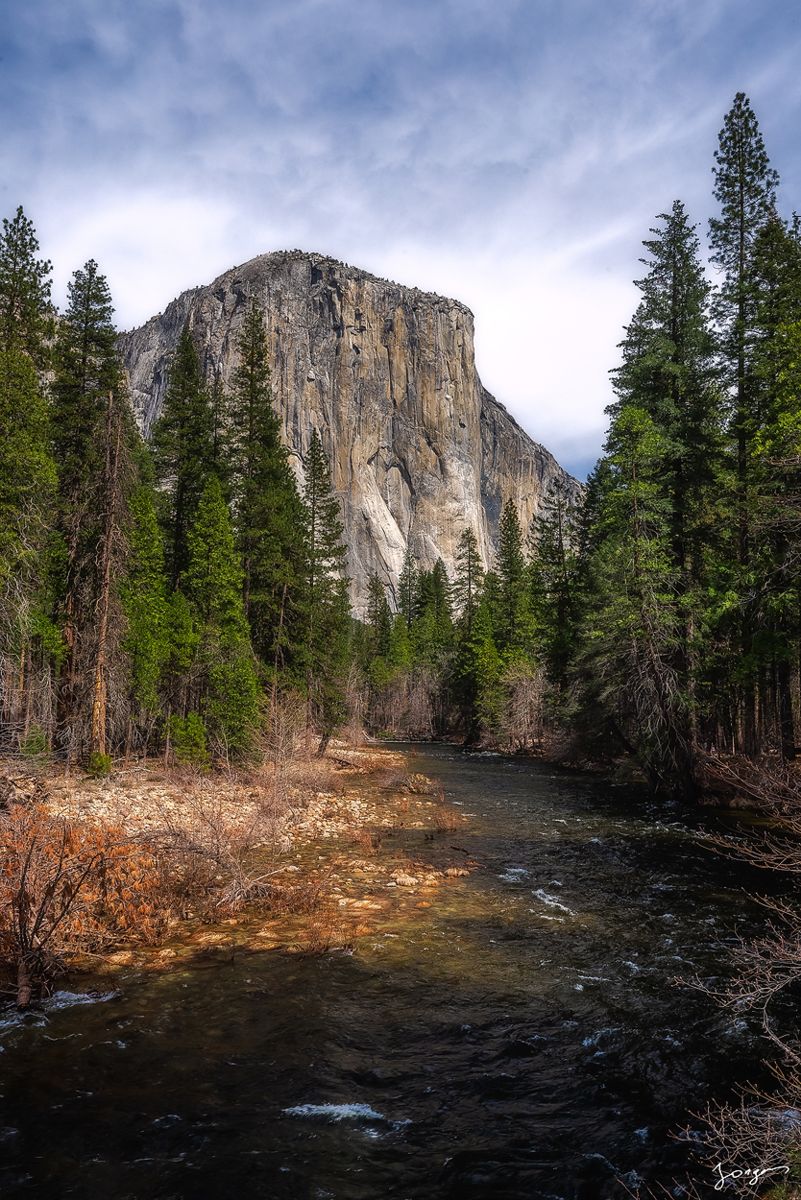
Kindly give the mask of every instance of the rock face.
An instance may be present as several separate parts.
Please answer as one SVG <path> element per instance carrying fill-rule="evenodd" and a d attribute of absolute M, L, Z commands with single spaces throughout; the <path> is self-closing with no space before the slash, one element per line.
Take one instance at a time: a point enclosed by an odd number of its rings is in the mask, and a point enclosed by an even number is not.
<path fill-rule="evenodd" d="M 407 544 L 423 566 L 431 567 L 440 555 L 452 575 L 458 539 L 466 525 L 474 528 L 486 565 L 492 562 L 500 512 L 507 498 L 516 502 L 525 529 L 552 479 L 562 477 L 579 490 L 546 449 L 531 440 L 479 381 L 474 361 L 472 313 L 461 303 L 388 282 L 323 256 L 295 251 L 263 255 L 222 275 L 210 285 L 185 292 L 145 325 L 120 337 L 137 417 L 146 436 L 160 413 L 167 386 L 170 360 L 184 322 L 188 320 L 208 379 L 219 373 L 227 385 L 237 365 L 236 345 L 249 297 L 254 296 L 265 309 L 272 366 L 275 404 L 282 417 L 284 437 L 300 476 L 313 431 L 317 427 L 331 463 L 333 483 L 342 499 L 354 604 L 362 610 L 369 574 L 377 571 L 394 593 Z"/>

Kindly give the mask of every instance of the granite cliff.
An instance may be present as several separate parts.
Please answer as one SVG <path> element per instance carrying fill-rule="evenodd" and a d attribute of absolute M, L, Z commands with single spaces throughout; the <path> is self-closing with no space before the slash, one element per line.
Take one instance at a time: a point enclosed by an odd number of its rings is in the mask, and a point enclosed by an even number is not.
<path fill-rule="evenodd" d="M 283 420 L 284 437 L 299 473 L 315 426 L 331 460 L 333 482 L 343 501 L 354 602 L 361 609 L 370 572 L 377 572 L 394 590 L 408 543 L 422 565 L 431 566 L 440 555 L 452 574 L 458 538 L 466 524 L 474 528 L 486 563 L 491 562 L 503 502 L 513 498 L 526 528 L 552 478 L 566 475 L 550 453 L 530 438 L 482 385 L 475 368 L 472 313 L 462 303 L 391 283 L 323 256 L 295 251 L 263 255 L 225 273 L 209 285 L 187 291 L 140 328 L 120 336 L 136 414 L 146 436 L 160 413 L 168 381 L 170 359 L 184 322 L 188 320 L 208 379 L 219 373 L 227 384 L 237 364 L 236 345 L 248 299 L 254 295 L 265 309 L 273 373 L 274 400 Z"/>

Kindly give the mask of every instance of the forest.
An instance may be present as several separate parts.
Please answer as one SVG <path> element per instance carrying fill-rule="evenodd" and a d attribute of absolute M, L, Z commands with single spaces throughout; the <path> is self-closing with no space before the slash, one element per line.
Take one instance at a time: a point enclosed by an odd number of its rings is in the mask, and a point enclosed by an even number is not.
<path fill-rule="evenodd" d="M 721 131 L 713 169 L 717 214 L 709 222 L 710 283 L 698 232 L 680 200 L 659 216 L 645 241 L 639 304 L 624 334 L 605 449 L 576 504 L 566 485 L 553 485 L 528 530 L 509 501 L 499 519 L 497 560 L 485 571 L 475 529 L 464 528 L 452 580 L 441 563 L 420 570 L 410 551 L 392 593 L 377 575 L 370 580 L 368 611 L 361 622 L 349 613 L 342 520 L 319 432 L 311 438 L 300 488 L 281 442 L 270 377 L 264 313 L 251 301 L 238 346 L 240 362 L 230 391 L 203 380 L 190 328 L 184 328 L 172 365 L 164 409 L 146 445 L 136 429 L 117 352 L 109 285 L 93 260 L 74 273 L 63 313 L 50 300 L 50 269 L 23 209 L 4 221 L 0 250 L 0 404 L 2 408 L 0 566 L 0 734 L 4 750 L 56 755 L 102 775 L 117 755 L 154 755 L 199 763 L 245 761 L 264 753 L 271 719 L 289 694 L 304 706 L 306 733 L 324 743 L 346 721 L 394 735 L 443 736 L 594 762 L 629 757 L 655 789 L 692 799 L 714 756 L 792 761 L 797 739 L 801 658 L 801 578 L 798 571 L 801 306 L 801 224 L 779 215 L 778 183 L 749 101 L 739 93 Z"/>
<path fill-rule="evenodd" d="M 717 214 L 709 221 L 708 272 L 697 228 L 679 199 L 659 217 L 643 244 L 641 299 L 622 340 L 606 444 L 578 506 L 561 486 L 552 487 L 530 529 L 522 531 L 513 505 L 507 503 L 500 523 L 498 555 L 493 570 L 483 573 L 473 530 L 462 534 L 457 578 L 449 586 L 441 567 L 418 578 L 408 560 L 400 583 L 400 613 L 393 619 L 376 579 L 368 625 L 371 714 L 378 727 L 400 710 L 396 690 L 407 696 L 412 728 L 461 729 L 469 740 L 485 739 L 515 748 L 539 744 L 556 752 L 596 761 L 631 756 L 654 788 L 689 799 L 697 795 L 712 756 L 792 762 L 798 738 L 801 598 L 799 568 L 799 505 L 801 352 L 801 225 L 778 212 L 778 181 L 747 97 L 738 94 L 722 128 L 713 168 Z M 420 706 L 419 688 L 436 701 Z"/>
<path fill-rule="evenodd" d="M 22 206 L 2 222 L 0 269 L 0 753 L 29 764 L 53 763 L 103 780 L 122 762 L 153 759 L 200 773 L 276 762 L 288 739 L 321 756 L 338 730 L 494 747 L 605 770 L 683 803 L 743 794 L 775 822 L 766 838 L 738 843 L 738 856 L 795 877 L 801 872 L 801 788 L 794 770 L 801 718 L 801 218 L 780 212 L 779 184 L 748 98 L 739 92 L 724 120 L 713 165 L 715 207 L 706 248 L 680 199 L 657 217 L 644 242 L 638 304 L 622 339 L 604 452 L 582 489 L 554 483 L 527 530 L 509 501 L 500 515 L 495 562 L 482 562 L 477 528 L 463 529 L 453 578 L 441 562 L 421 566 L 409 550 L 398 581 L 370 578 L 367 610 L 359 619 L 350 611 L 344 524 L 324 448 L 325 431 L 314 431 L 298 480 L 281 439 L 263 309 L 249 300 L 231 387 L 205 380 L 190 326 L 184 328 L 172 362 L 164 407 L 146 443 L 137 428 L 120 361 L 108 282 L 93 259 L 74 272 L 63 312 L 51 300 L 51 269 Z M 717 999 L 757 1011 L 781 1058 L 780 1085 L 791 1098 L 799 1085 L 796 1051 L 773 1028 L 770 1006 L 801 978 L 795 908 L 773 903 L 774 928 L 761 942 L 739 946 L 739 975 Z M 722 1109 L 711 1120 L 744 1153 L 765 1145 L 765 1128 L 744 1112 Z M 7 824 L 5 854 L 24 883 L 37 831 Z M 80 863 L 114 851 L 63 841 L 55 859 Z M 21 963 L 35 953 L 16 930 L 15 954 Z M 17 987 L 23 1008 L 33 993 L 28 970 Z"/>

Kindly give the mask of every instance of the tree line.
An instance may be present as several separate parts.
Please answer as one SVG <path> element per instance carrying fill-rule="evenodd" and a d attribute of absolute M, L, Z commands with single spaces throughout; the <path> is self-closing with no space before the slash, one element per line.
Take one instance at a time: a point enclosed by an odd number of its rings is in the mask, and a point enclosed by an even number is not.
<path fill-rule="evenodd" d="M 632 755 L 654 787 L 691 797 L 710 755 L 795 757 L 801 707 L 801 223 L 778 213 L 778 182 L 749 100 L 740 92 L 724 121 L 713 166 L 717 215 L 709 222 L 710 283 L 697 230 L 680 200 L 659 216 L 644 245 L 640 300 L 623 338 L 605 449 L 580 498 L 568 480 L 555 480 L 526 531 L 512 502 L 502 509 L 496 558 L 486 570 L 475 528 L 463 530 L 451 579 L 441 561 L 424 570 L 408 552 L 394 590 L 372 576 L 364 621 L 349 614 L 342 518 L 320 438 L 315 431 L 305 457 L 303 488 L 296 484 L 273 407 L 264 314 L 252 300 L 242 323 L 231 387 L 206 384 L 188 325 L 173 356 L 164 408 L 147 447 L 137 433 L 119 364 L 108 285 L 93 261 L 74 274 L 63 314 L 50 301 L 50 266 L 23 211 L 3 222 L 0 255 L 0 736 L 5 747 L 58 751 L 73 761 L 104 763 L 113 753 L 163 751 L 198 761 L 255 754 L 266 721 L 288 689 L 303 699 L 306 728 L 327 737 L 349 714 L 375 732 L 458 737 L 519 748 L 558 743 L 579 759 Z"/>
<path fill-rule="evenodd" d="M 580 757 L 632 754 L 655 788 L 693 796 L 710 755 L 795 758 L 801 703 L 801 221 L 783 219 L 778 210 L 778 180 L 749 100 L 740 92 L 724 120 L 713 169 L 718 214 L 709 221 L 709 258 L 715 283 L 707 278 L 699 236 L 681 200 L 660 216 L 645 242 L 639 304 L 624 334 L 620 365 L 611 373 L 615 397 L 604 451 L 578 504 L 563 485 L 555 483 L 524 539 L 512 504 L 504 508 L 495 570 L 483 574 L 474 532 L 463 533 L 452 594 L 455 616 L 443 594 L 444 576 L 420 575 L 416 592 L 401 582 L 402 620 L 390 621 L 375 581 L 369 621 L 369 671 L 377 716 L 399 711 L 397 691 L 414 700 L 412 724 L 418 719 L 420 689 L 436 698 L 428 705 L 428 724 L 455 722 L 472 740 L 489 736 L 510 745 L 536 741 L 544 732 L 569 739 Z"/>
<path fill-rule="evenodd" d="M 341 720 L 341 680 L 351 634 L 340 515 L 320 437 L 315 430 L 305 458 L 303 488 L 296 483 L 273 406 L 263 312 L 254 300 L 246 311 L 237 348 L 239 361 L 230 389 L 206 386 L 188 323 L 173 358 L 164 408 L 147 447 L 137 431 L 120 362 L 108 283 L 93 260 L 73 274 L 62 314 L 50 302 L 51 263 L 40 257 L 35 229 L 21 208 L 1 226 L 0 247 L 0 746 L 32 755 L 53 752 L 102 774 L 113 754 L 161 751 L 192 762 L 244 760 L 258 752 L 269 702 L 288 686 L 304 693 L 308 728 L 326 736 Z"/>

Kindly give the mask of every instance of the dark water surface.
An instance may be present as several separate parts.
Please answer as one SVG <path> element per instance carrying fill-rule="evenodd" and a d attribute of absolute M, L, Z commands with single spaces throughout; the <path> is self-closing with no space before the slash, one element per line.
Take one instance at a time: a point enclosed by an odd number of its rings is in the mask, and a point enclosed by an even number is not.
<path fill-rule="evenodd" d="M 214 1200 L 219 1197 L 306 1200 L 381 1200 L 385 1197 L 467 1200 L 588 1200 L 627 1194 L 614 1178 L 669 1183 L 683 1157 L 667 1131 L 755 1064 L 760 1042 L 743 1021 L 672 982 L 677 975 L 717 976 L 725 967 L 726 940 L 754 925 L 755 915 L 729 865 L 694 844 L 686 815 L 534 762 L 428 747 L 409 750 L 409 769 L 433 775 L 471 818 L 469 831 L 437 835 L 466 849 L 481 865 L 469 878 L 447 882 L 426 908 L 359 942 L 354 955 L 237 954 L 232 960 L 183 963 L 167 975 L 122 983 L 121 993 L 91 1005 L 76 1005 L 66 994 L 36 1023 L 0 1022 L 0 1196 Z"/>

